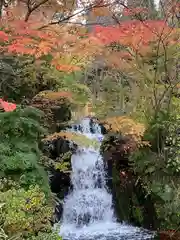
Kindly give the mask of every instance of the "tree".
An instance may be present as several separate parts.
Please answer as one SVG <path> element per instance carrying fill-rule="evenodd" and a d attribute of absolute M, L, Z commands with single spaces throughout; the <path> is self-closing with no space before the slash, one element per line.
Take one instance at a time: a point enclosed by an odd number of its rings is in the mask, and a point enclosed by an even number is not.
<path fill-rule="evenodd" d="M 81 34 L 70 33 L 68 27 L 62 28 L 51 27 L 45 31 L 36 29 L 36 25 L 34 22 L 30 23 L 27 23 L 21 20 L 17 20 L 13 18 L 8 19 L 3 19 L 1 23 L 0 39 L 1 41 L 1 53 L 5 54 L 10 53 L 8 54 L 28 55 L 32 56 L 36 59 L 40 59 L 44 56 L 47 56 L 51 63 L 55 65 L 57 69 L 64 71 L 74 71 L 79 70 L 81 66 L 88 62 L 98 50 L 97 42 L 93 37 L 87 38 L 82 38 Z M 89 46 L 91 43 L 91 47 Z"/>
<path fill-rule="evenodd" d="M 70 12 L 74 9 L 75 5 L 75 1 L 73 0 L 66 1 L 62 0 L 61 1 L 51 0 L 39 0 L 35 2 L 30 0 L 21 0 L 15 1 L 11 0 L 6 3 L 6 7 L 8 7 L 5 12 L 8 13 L 12 13 L 18 18 L 27 22 L 28 21 L 37 18 L 37 15 L 39 20 L 45 22 L 53 20 L 54 14 L 59 12 L 64 13 Z"/>
<path fill-rule="evenodd" d="M 134 79 L 140 91 L 140 97 L 142 92 L 145 94 L 141 100 L 151 94 L 151 103 L 158 112 L 160 106 L 159 100 L 162 104 L 167 99 L 167 95 L 174 90 L 179 82 L 179 78 L 174 75 L 177 70 L 173 66 L 177 66 L 177 62 L 179 54 L 177 52 L 178 45 L 176 40 L 179 39 L 179 33 L 178 29 L 168 26 L 166 21 L 158 21 L 148 20 L 144 21 L 136 20 L 124 21 L 120 26 L 114 27 L 108 27 L 96 26 L 94 30 L 94 34 L 101 42 L 104 46 L 104 58 L 107 65 L 113 68 L 118 69 L 118 68 L 125 72 L 129 77 Z M 116 44 L 116 48 L 109 47 L 113 42 Z M 147 95 L 147 91 L 150 93 Z M 146 91 L 146 86 L 148 90 Z"/>
<path fill-rule="evenodd" d="M 125 114 L 130 115 L 134 118 L 140 118 L 145 123 L 146 129 L 144 133 L 144 138 L 150 145 L 150 149 L 147 145 L 142 147 L 132 155 L 133 170 L 143 184 L 149 196 L 153 196 L 153 200 L 155 203 L 158 216 L 162 228 L 171 228 L 176 229 L 179 225 L 179 210 L 180 203 L 177 201 L 179 188 L 179 135 L 177 131 L 179 123 L 179 115 L 175 109 L 179 103 L 177 92 L 180 81 L 178 70 L 179 66 L 178 62 L 179 58 L 179 30 L 176 25 L 169 24 L 169 18 L 159 21 L 146 20 L 140 19 L 125 21 L 116 27 L 106 27 L 98 26 L 95 30 L 96 37 L 101 40 L 104 50 L 102 57 L 107 65 L 114 70 L 120 71 L 127 76 L 128 88 L 130 92 L 129 97 L 129 102 L 133 107 Z M 125 126 L 122 130 L 118 128 L 123 127 L 121 119 L 114 119 L 116 124 L 114 128 L 118 131 L 126 130 Z M 114 124 L 113 119 L 109 118 L 110 122 Z M 134 14 L 133 9 L 129 14 Z"/>

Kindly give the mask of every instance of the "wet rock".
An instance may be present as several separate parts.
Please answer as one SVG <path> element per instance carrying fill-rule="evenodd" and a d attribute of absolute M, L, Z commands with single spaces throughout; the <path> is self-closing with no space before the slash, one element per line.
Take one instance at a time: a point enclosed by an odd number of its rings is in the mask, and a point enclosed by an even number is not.
<path fill-rule="evenodd" d="M 143 186 L 143 182 L 141 182 L 140 178 L 134 173 L 129 161 L 129 157 L 130 153 L 136 149 L 136 142 L 129 136 L 123 136 L 120 134 L 108 134 L 102 144 L 101 149 L 101 153 L 103 157 L 107 170 L 108 180 L 108 185 L 112 190 L 115 208 L 117 213 L 118 218 L 120 221 L 124 221 L 140 227 L 142 227 L 153 230 L 157 228 L 158 224 L 157 217 L 152 196 L 147 193 Z"/>
<path fill-rule="evenodd" d="M 180 240 L 180 232 L 179 232 L 175 230 L 170 230 L 168 231 L 160 231 L 158 234 L 158 239 L 161 240 Z"/>
<path fill-rule="evenodd" d="M 56 194 L 60 202 L 57 202 L 57 204 L 55 212 L 56 216 L 55 215 L 56 221 L 59 221 L 61 217 L 62 213 L 62 201 L 64 198 L 68 193 L 69 189 L 71 186 L 70 171 L 71 173 L 71 154 L 76 151 L 77 147 L 77 145 L 71 143 L 66 139 L 62 137 L 52 138 L 53 134 L 51 137 L 47 137 L 43 139 L 40 145 L 40 147 L 43 153 L 46 158 L 44 161 L 43 165 L 46 166 L 47 170 L 50 174 L 50 185 L 52 192 Z M 70 163 L 69 164 L 68 170 L 58 169 L 56 169 L 56 164 L 60 163 L 64 162 Z"/>

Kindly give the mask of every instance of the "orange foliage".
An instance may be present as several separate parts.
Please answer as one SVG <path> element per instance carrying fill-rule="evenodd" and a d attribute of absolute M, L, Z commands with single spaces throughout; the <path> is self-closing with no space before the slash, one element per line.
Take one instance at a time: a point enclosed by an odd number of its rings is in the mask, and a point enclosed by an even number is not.
<path fill-rule="evenodd" d="M 41 92 L 37 95 L 35 95 L 41 97 L 51 100 L 59 100 L 63 98 L 66 98 L 71 99 L 72 97 L 72 93 L 70 92 L 64 91 L 58 92 L 48 91 L 45 91 Z"/>
<path fill-rule="evenodd" d="M 129 136 L 139 144 L 137 145 L 148 145 L 149 143 L 142 140 L 145 131 L 145 127 L 143 124 L 137 123 L 133 120 L 125 116 L 120 116 L 118 117 L 113 117 L 105 119 L 105 128 L 109 131 L 120 133 L 124 136 Z"/>
<path fill-rule="evenodd" d="M 79 136 L 79 134 L 68 132 L 64 132 L 62 131 L 58 133 L 53 133 L 52 135 L 48 135 L 45 139 L 42 140 L 47 140 L 47 141 L 56 139 L 60 137 L 61 137 L 70 141 L 73 141 L 74 139 L 74 137 Z"/>
<path fill-rule="evenodd" d="M 168 26 L 165 21 L 160 21 L 148 20 L 143 22 L 138 20 L 133 20 L 129 21 L 126 21 L 122 24 L 118 26 L 109 27 L 97 26 L 94 28 L 94 33 L 93 33 L 96 38 L 101 41 L 102 44 L 107 45 L 112 44 L 110 43 L 116 42 L 122 45 L 130 47 L 134 50 L 139 51 L 137 50 L 142 50 L 142 47 L 148 47 L 148 45 L 152 42 L 159 40 L 161 36 L 166 36 L 168 42 L 169 37 L 172 37 L 175 32 L 175 30 Z"/>
<path fill-rule="evenodd" d="M 2 29 L 0 32 L 0 52 L 4 54 L 30 55 L 35 57 L 35 59 L 39 59 L 46 55 L 51 55 L 53 58 L 51 64 L 55 66 L 57 70 L 62 71 L 69 72 L 76 71 L 80 70 L 81 66 L 90 60 L 97 54 L 98 50 L 98 41 L 92 37 L 83 39 L 77 34 L 72 34 L 68 33 L 68 27 L 61 28 L 54 26 L 52 26 L 45 30 L 39 30 L 35 27 L 37 27 L 36 22 L 25 22 L 21 20 L 17 20 L 13 18 L 8 19 L 2 19 L 0 23 L 0 28 Z"/>
<path fill-rule="evenodd" d="M 164 52 L 164 46 L 169 47 L 177 44 L 179 37 L 179 29 L 175 28 L 171 28 L 165 21 L 145 20 L 147 21 L 132 20 L 128 20 L 117 26 L 110 26 L 106 27 L 100 26 L 95 26 L 94 31 L 92 34 L 100 43 L 103 50 L 101 52 L 108 67 L 119 68 L 126 71 L 130 72 L 129 70 L 136 67 L 137 60 L 136 56 L 143 57 L 153 53 L 156 48 L 157 44 L 159 44 L 159 51 Z M 115 43 L 118 45 L 123 46 L 122 50 L 113 50 L 109 47 L 105 47 Z M 139 9 L 131 10 L 125 14 L 131 14 L 139 11 Z"/>

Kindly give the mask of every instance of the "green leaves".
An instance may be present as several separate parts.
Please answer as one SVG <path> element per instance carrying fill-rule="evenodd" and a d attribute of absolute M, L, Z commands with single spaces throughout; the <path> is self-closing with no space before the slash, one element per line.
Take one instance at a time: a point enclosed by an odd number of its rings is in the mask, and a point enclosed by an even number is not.
<path fill-rule="evenodd" d="M 0 125 L 1 123 L 0 135 L 5 137 L 8 138 L 14 138 L 27 137 L 27 135 L 29 135 L 29 139 L 34 140 L 38 138 L 40 134 L 44 133 L 44 129 L 40 126 L 39 122 L 38 122 L 43 115 L 42 112 L 34 108 L 30 107 L 23 109 L 18 108 L 17 110 L 12 112 L 0 113 Z"/>
<path fill-rule="evenodd" d="M 57 88 L 58 86 L 58 91 L 69 91 L 72 93 L 73 97 L 73 102 L 75 106 L 80 106 L 86 104 L 87 102 L 91 97 L 91 92 L 87 85 L 81 83 L 81 79 L 83 78 L 83 73 L 81 72 L 73 72 L 75 73 L 65 74 L 61 74 L 60 82 L 58 82 Z"/>
<path fill-rule="evenodd" d="M 31 186 L 27 191 L 21 188 L 17 190 L 13 189 L 13 188 L 5 192 L 0 192 L 0 203 L 5 203 L 2 207 L 2 211 L 1 220 L 3 223 L 3 227 L 6 232 L 11 236 L 15 235 L 17 232 L 21 232 L 21 238 L 35 235 L 36 232 L 42 232 L 51 231 L 51 226 L 50 222 L 53 210 L 52 206 L 47 203 L 45 195 L 38 186 Z"/>
<path fill-rule="evenodd" d="M 0 133 L 0 176 L 11 176 L 16 179 L 18 179 L 21 185 L 27 188 L 31 185 L 35 184 L 39 184 L 47 194 L 51 190 L 49 190 L 47 174 L 44 170 L 39 164 L 40 154 L 38 147 L 38 142 L 40 139 L 41 133 L 42 135 L 45 131 L 40 125 L 39 121 L 42 116 L 42 112 L 34 108 L 30 107 L 22 109 L 19 107 L 16 111 L 4 113 L 0 113 L 0 122 L 1 126 Z"/>
<path fill-rule="evenodd" d="M 30 238 L 29 240 L 62 240 L 62 238 L 58 235 L 58 231 L 57 233 L 55 232 L 51 232 L 53 233 L 39 233 L 38 236 Z"/>
<path fill-rule="evenodd" d="M 55 167 L 56 171 L 57 169 L 63 172 L 65 172 L 69 170 L 70 164 L 69 162 L 57 162 L 59 163 L 55 163 Z"/>
<path fill-rule="evenodd" d="M 141 148 L 131 156 L 133 170 L 142 181 L 148 193 L 152 195 L 156 206 L 156 210 L 158 214 L 159 220 L 161 220 L 161 228 L 172 228 L 174 229 L 179 226 L 180 222 L 179 216 L 180 214 L 179 186 L 180 182 L 179 174 L 180 170 L 180 140 L 179 131 L 180 121 L 177 101 L 173 97 L 170 107 L 169 112 L 162 109 L 158 113 L 156 117 L 149 118 L 148 127 L 146 130 L 144 138 L 151 143 L 151 149 L 147 148 Z"/>
<path fill-rule="evenodd" d="M 15 153 L 7 158 L 7 156 L 1 156 L 0 159 L 0 167 L 1 171 L 17 171 L 30 170 L 36 167 L 38 159 L 38 157 L 35 153 L 31 152 L 27 153 L 29 152 L 24 153 L 22 152 L 15 152 Z M 7 160 L 8 158 L 8 162 Z"/>

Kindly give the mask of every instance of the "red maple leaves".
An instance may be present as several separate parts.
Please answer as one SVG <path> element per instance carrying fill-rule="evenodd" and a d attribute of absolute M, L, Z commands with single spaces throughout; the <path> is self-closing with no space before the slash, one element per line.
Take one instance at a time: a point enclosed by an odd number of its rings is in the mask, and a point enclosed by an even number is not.
<path fill-rule="evenodd" d="M 0 32 L 0 52 L 4 54 L 8 54 L 27 55 L 33 56 L 37 59 L 47 55 L 52 55 L 52 60 L 51 64 L 55 66 L 57 70 L 61 71 L 70 72 L 75 71 L 80 69 L 76 65 L 64 63 L 59 63 L 58 59 L 60 55 L 66 55 L 67 53 L 66 49 L 68 48 L 69 51 L 71 51 L 71 46 L 77 41 L 79 36 L 68 36 L 67 32 L 63 34 L 59 29 L 59 32 L 52 29 L 46 31 L 35 29 L 35 23 L 28 23 L 21 20 L 12 20 L 8 20 L 4 22 L 2 21 L 0 25 L 2 29 Z M 72 54 L 73 56 L 73 51 Z"/>
<path fill-rule="evenodd" d="M 33 29 L 32 24 L 23 22 L 24 21 L 19 20 L 17 20 L 12 21 L 8 21 L 6 25 L 4 31 L 0 31 L 0 40 L 4 41 L 4 45 L 3 47 L 4 53 L 11 53 L 29 55 L 33 55 L 37 58 L 42 57 L 40 56 L 46 55 L 53 52 L 54 48 L 55 47 L 57 43 L 57 39 L 51 38 L 53 37 L 49 34 L 42 32 L 43 31 Z"/>
<path fill-rule="evenodd" d="M 0 100 L 0 108 L 4 110 L 6 112 L 14 111 L 16 108 L 16 104 L 11 103 L 4 101 L 1 99 Z"/>
<path fill-rule="evenodd" d="M 102 43 L 103 44 L 108 45 L 114 42 L 120 43 L 122 45 L 128 46 L 136 50 L 140 49 L 143 46 L 147 46 L 152 42 L 157 40 L 163 35 L 171 35 L 173 31 L 166 23 L 165 21 L 159 21 L 149 20 L 141 22 L 142 21 L 136 20 L 132 20 L 130 21 L 126 21 L 122 23 L 122 24 L 118 26 L 110 27 L 96 26 L 94 29 L 94 34 Z"/>
<path fill-rule="evenodd" d="M 9 38 L 8 34 L 4 33 L 6 32 L 0 31 L 0 41 L 8 41 L 9 39 Z"/>

